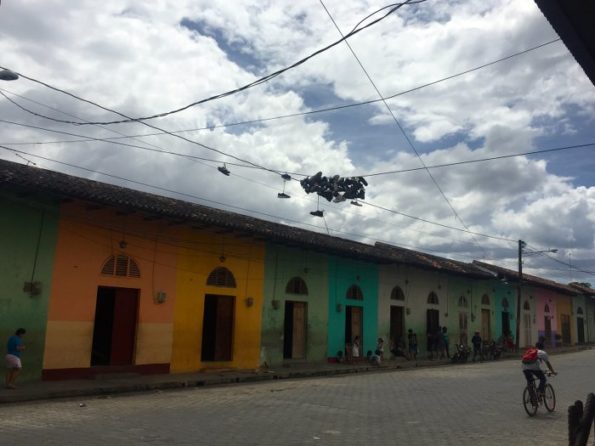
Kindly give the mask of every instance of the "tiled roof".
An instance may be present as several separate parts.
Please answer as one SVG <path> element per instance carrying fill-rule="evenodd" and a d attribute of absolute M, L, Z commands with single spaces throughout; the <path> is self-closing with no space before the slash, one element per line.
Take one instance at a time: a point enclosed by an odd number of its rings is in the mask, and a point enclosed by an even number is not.
<path fill-rule="evenodd" d="M 578 294 L 576 290 L 570 286 L 536 276 L 523 273 L 523 282 L 533 286 L 547 288 L 566 294 L 574 295 Z M 518 271 L 516 271 L 486 263 L 477 261 L 473 261 L 473 264 L 479 267 L 493 272 L 500 278 L 518 282 L 519 276 Z"/>
<path fill-rule="evenodd" d="M 427 269 L 443 271 L 461 275 L 468 275 L 479 278 L 490 278 L 488 274 L 472 265 L 384 244 L 370 245 L 255 218 L 240 214 L 122 187 L 2 160 L 0 160 L 0 187 L 4 190 L 12 190 L 19 193 L 41 194 L 59 199 L 75 199 L 118 209 L 124 211 L 135 211 L 152 217 L 157 216 L 175 221 L 180 224 L 210 226 L 228 229 L 270 241 L 380 263 L 404 263 Z"/>

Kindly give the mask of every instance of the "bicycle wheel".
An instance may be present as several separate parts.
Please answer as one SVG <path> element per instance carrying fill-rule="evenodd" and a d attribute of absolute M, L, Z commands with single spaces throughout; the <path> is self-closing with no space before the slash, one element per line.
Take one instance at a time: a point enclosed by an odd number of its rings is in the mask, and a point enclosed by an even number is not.
<path fill-rule="evenodd" d="M 535 415 L 537 411 L 538 406 L 537 403 L 534 398 L 531 397 L 531 392 L 530 390 L 527 386 L 524 390 L 523 395 L 523 406 L 527 414 L 531 417 Z"/>
<path fill-rule="evenodd" d="M 556 402 L 555 393 L 553 388 L 550 384 L 546 384 L 544 395 L 544 404 L 548 412 L 553 412 L 555 410 Z"/>

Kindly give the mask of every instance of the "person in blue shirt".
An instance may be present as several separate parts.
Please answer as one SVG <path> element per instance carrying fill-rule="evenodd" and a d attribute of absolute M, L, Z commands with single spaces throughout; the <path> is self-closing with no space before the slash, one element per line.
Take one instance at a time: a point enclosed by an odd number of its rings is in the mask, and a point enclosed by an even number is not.
<path fill-rule="evenodd" d="M 16 379 L 22 369 L 21 359 L 20 358 L 21 352 L 25 349 L 22 338 L 26 331 L 23 327 L 16 330 L 15 334 L 8 339 L 6 356 L 7 372 L 5 380 L 6 389 L 14 389 Z"/>

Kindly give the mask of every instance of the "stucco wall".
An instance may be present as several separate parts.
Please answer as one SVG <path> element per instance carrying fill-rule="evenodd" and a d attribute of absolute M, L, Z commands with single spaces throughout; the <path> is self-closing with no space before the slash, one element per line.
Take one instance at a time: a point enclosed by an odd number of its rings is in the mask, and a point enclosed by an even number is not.
<path fill-rule="evenodd" d="M 45 348 L 44 370 L 90 368 L 98 286 L 139 289 L 138 321 L 135 342 L 133 365 L 166 364 L 170 362 L 172 338 L 172 315 L 175 296 L 175 271 L 176 267 L 175 250 L 169 242 L 170 230 L 166 223 L 148 222 L 138 215 L 123 215 L 107 209 L 94 209 L 78 203 L 67 203 L 61 207 L 49 311 L 47 337 Z M 134 259 L 140 270 L 140 278 L 122 277 L 101 274 L 102 268 L 109 256 L 122 254 Z M 155 294 L 159 291 L 166 293 L 165 303 L 156 303 Z M 121 240 L 126 241 L 126 247 L 120 247 Z"/>
<path fill-rule="evenodd" d="M 171 368 L 172 372 L 187 372 L 210 368 L 253 368 L 259 366 L 264 273 L 264 244 L 232 235 L 206 231 L 183 229 L 181 233 L 186 244 L 177 248 L 178 266 L 176 282 L 177 293 L 174 314 L 173 348 Z M 201 362 L 202 338 L 205 294 L 235 296 L 232 350 L 232 360 L 220 362 L 211 361 Z M 206 285 L 209 274 L 217 267 L 226 267 L 233 275 L 236 282 L 236 288 L 226 288 Z M 251 306 L 246 302 L 251 297 Z"/>
<path fill-rule="evenodd" d="M 1 236 L 0 277 L 0 338 L 4 349 L 7 338 L 14 333 L 16 329 L 22 327 L 27 330 L 24 340 L 26 348 L 22 355 L 23 369 L 19 381 L 37 380 L 41 377 L 46 329 L 47 310 L 52 280 L 52 267 L 55 249 L 57 228 L 57 205 L 50 202 L 37 202 L 29 197 L 22 199 L 3 192 L 0 196 L 0 232 Z M 40 282 L 41 290 L 40 294 L 34 295 L 23 291 L 24 282 Z"/>
<path fill-rule="evenodd" d="M 307 306 L 306 361 L 326 361 L 328 318 L 328 263 L 327 256 L 300 249 L 283 247 L 267 243 L 266 249 L 264 295 L 261 350 L 261 363 L 265 362 L 270 365 L 277 365 L 283 363 L 284 320 L 285 301 L 296 301 L 305 302 Z M 305 282 L 308 289 L 308 295 L 286 294 L 286 286 L 293 277 L 301 277 Z"/>

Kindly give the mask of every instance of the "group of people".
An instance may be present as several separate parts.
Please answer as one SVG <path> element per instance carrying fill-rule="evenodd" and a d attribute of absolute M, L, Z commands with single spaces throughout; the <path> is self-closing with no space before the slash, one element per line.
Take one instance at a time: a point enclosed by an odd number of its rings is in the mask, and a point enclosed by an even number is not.
<path fill-rule="evenodd" d="M 447 331 L 447 327 L 440 327 L 439 325 L 435 331 L 428 331 L 427 334 L 428 359 L 433 360 L 435 354 L 438 359 L 442 359 L 446 358 L 450 359 L 449 344 L 449 339 Z"/>

